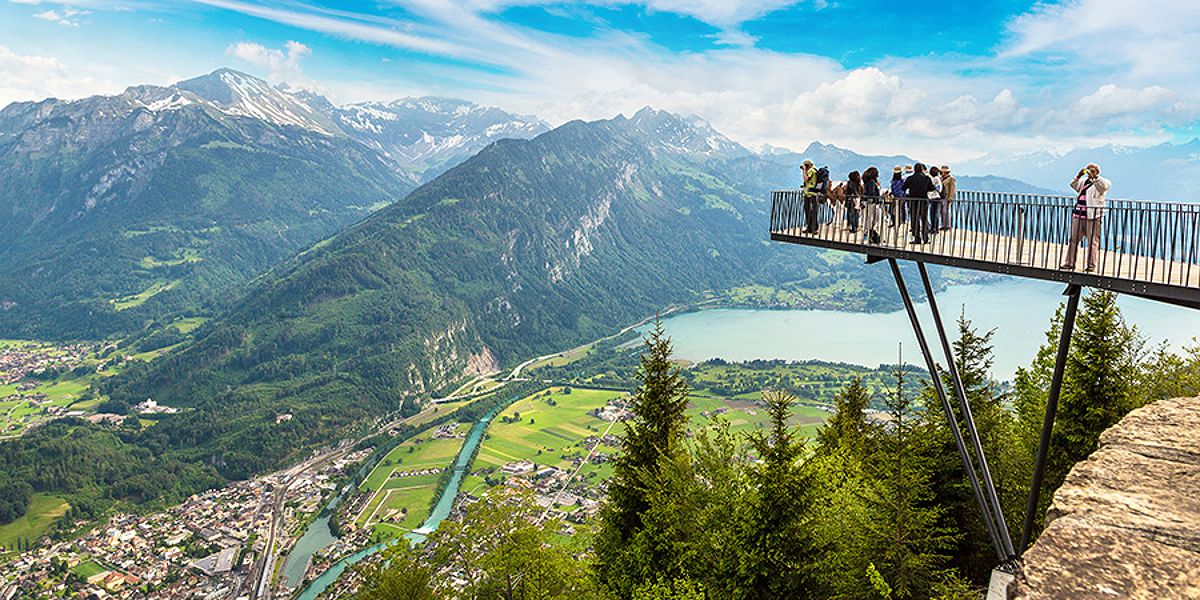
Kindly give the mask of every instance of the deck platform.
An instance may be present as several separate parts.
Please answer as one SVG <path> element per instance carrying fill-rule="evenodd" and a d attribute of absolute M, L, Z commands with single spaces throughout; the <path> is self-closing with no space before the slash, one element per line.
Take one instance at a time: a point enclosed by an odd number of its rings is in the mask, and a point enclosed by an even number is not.
<path fill-rule="evenodd" d="M 961 191 L 949 206 L 950 229 L 930 234 L 928 244 L 911 244 L 911 219 L 901 220 L 899 203 L 889 197 L 860 201 L 858 230 L 850 231 L 850 212 L 841 206 L 817 199 L 817 232 L 807 234 L 803 192 L 789 190 L 773 192 L 770 235 L 773 240 L 865 254 L 870 262 L 888 258 L 917 261 L 1110 290 L 1200 309 L 1200 204 L 1123 201 L 1111 201 L 1101 220 L 1099 252 L 1094 271 L 1087 271 L 1087 245 L 1081 244 L 1073 271 L 1060 268 L 1068 260 L 1072 197 Z M 905 213 L 911 207 L 905 199 Z"/>

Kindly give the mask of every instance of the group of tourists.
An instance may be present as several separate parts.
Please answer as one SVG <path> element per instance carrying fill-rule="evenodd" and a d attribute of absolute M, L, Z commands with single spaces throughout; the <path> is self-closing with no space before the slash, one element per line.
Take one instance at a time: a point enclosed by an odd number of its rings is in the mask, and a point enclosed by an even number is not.
<path fill-rule="evenodd" d="M 805 233 L 817 233 L 819 229 L 819 205 L 829 203 L 833 210 L 833 223 L 845 223 L 845 229 L 857 236 L 862 228 L 869 243 L 879 244 L 882 226 L 894 227 L 910 223 L 911 244 L 928 244 L 931 235 L 951 229 L 951 209 L 955 198 L 956 180 L 947 164 L 929 169 L 921 163 L 905 166 L 894 166 L 890 184 L 885 188 L 881 185 L 879 169 L 873 166 L 862 172 L 851 171 L 844 182 L 830 182 L 828 167 L 816 168 L 810 159 L 803 162 Z"/>
<path fill-rule="evenodd" d="M 928 245 L 932 236 L 951 229 L 957 180 L 947 165 L 928 168 L 922 163 L 894 167 L 890 184 L 885 188 L 881 185 L 879 170 L 873 166 L 862 172 L 851 171 L 845 181 L 831 182 L 828 167 L 816 168 L 811 159 L 803 162 L 804 186 L 803 190 L 804 232 L 814 234 L 820 229 L 819 207 L 823 204 L 831 205 L 834 225 L 840 224 L 855 238 L 862 234 L 869 244 L 880 244 L 882 227 L 909 225 L 909 244 Z M 1099 254 L 1101 223 L 1111 182 L 1100 175 L 1100 167 L 1093 163 L 1080 170 L 1069 186 L 1077 193 L 1072 210 L 1066 261 L 1059 268 L 1074 271 L 1080 241 L 1087 240 L 1087 273 L 1095 270 Z"/>

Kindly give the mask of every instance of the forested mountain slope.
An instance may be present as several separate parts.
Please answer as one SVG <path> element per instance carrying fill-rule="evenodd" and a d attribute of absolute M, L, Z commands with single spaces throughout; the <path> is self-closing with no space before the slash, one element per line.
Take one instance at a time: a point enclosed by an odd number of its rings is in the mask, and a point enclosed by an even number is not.
<path fill-rule="evenodd" d="M 221 323 L 207 329 L 194 345 L 114 381 L 109 390 L 114 401 L 130 403 L 151 397 L 165 404 L 198 408 L 154 427 L 167 445 L 224 450 L 216 462 L 262 466 L 350 421 L 409 405 L 472 370 L 489 369 L 598 337 L 673 303 L 698 300 L 703 292 L 745 284 L 881 276 L 886 273 L 853 266 L 831 270 L 818 253 L 769 243 L 764 232 L 769 206 L 763 196 L 745 194 L 706 172 L 707 162 L 724 159 L 725 143 L 699 130 L 680 136 L 688 121 L 646 108 L 630 119 L 570 123 L 529 141 L 503 140 L 366 220 L 264 275 Z M 285 410 L 295 415 L 289 440 L 272 431 L 271 416 Z"/>
<path fill-rule="evenodd" d="M 356 106 L 339 109 L 313 93 L 288 91 L 236 71 L 221 70 L 170 86 L 137 86 L 117 96 L 99 96 L 80 100 L 15 103 L 0 111 L 0 337 L 93 338 L 135 332 L 151 321 L 191 313 L 215 314 L 218 307 L 242 294 L 244 282 L 300 250 L 404 196 L 421 181 L 503 135 L 533 135 L 545 128 L 540 122 L 461 102 L 403 101 L 380 107 Z"/>

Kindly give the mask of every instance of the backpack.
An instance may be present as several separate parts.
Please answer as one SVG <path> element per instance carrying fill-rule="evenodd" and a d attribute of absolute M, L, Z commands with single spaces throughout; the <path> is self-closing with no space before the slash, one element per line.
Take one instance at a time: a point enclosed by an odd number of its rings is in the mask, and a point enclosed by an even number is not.
<path fill-rule="evenodd" d="M 830 190 L 829 171 L 828 167 L 822 167 L 816 172 L 815 184 L 812 191 L 820 195 L 826 196 Z M 821 199 L 825 201 L 824 197 Z"/>

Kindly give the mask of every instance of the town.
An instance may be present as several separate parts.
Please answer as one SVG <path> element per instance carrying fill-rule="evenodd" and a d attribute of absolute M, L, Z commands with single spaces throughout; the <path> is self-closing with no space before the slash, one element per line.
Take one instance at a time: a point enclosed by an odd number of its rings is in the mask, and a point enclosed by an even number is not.
<path fill-rule="evenodd" d="M 70 595 L 92 598 L 144 598 L 147 594 L 163 599 L 265 597 L 259 590 L 261 581 L 272 582 L 278 561 L 338 487 L 338 482 L 371 452 L 371 448 L 349 451 L 344 445 L 305 461 L 290 469 L 191 496 L 185 502 L 164 511 L 141 515 L 120 513 L 89 529 L 86 522 L 77 522 L 78 535 L 62 541 L 50 542 L 20 555 L 4 567 L 5 579 L 0 581 L 0 599 Z"/>

